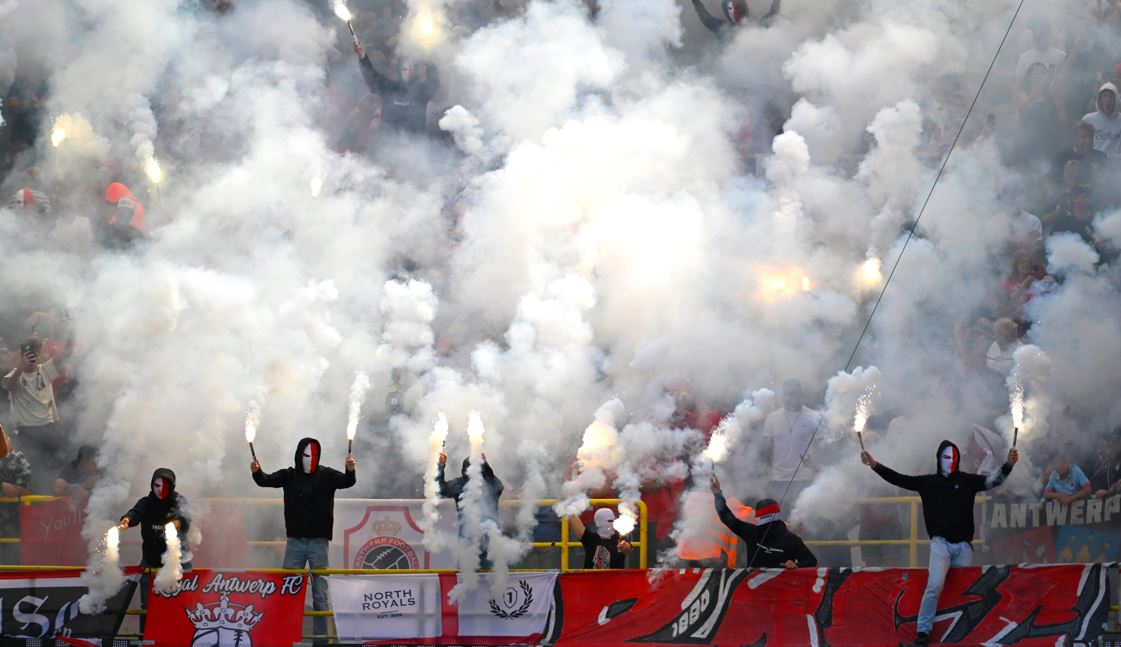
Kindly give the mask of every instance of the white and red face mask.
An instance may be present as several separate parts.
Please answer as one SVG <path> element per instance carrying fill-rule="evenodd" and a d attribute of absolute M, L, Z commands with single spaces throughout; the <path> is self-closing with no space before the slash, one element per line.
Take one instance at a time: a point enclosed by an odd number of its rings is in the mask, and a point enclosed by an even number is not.
<path fill-rule="evenodd" d="M 153 480 L 152 487 L 152 492 L 159 500 L 165 500 L 170 496 L 172 488 L 168 480 L 163 477 L 157 477 Z"/>
<path fill-rule="evenodd" d="M 956 472 L 958 469 L 959 458 L 957 450 L 953 446 L 948 446 L 943 449 L 939 459 L 939 465 L 940 473 L 944 476 L 948 476 Z"/>
<path fill-rule="evenodd" d="M 314 443 L 309 442 L 304 449 L 302 457 L 302 465 L 303 469 L 306 474 L 313 474 L 317 468 L 319 463 L 319 447 Z"/>
<path fill-rule="evenodd" d="M 726 0 L 724 3 L 724 12 L 727 19 L 733 23 L 739 23 L 745 17 L 741 6 L 730 0 Z"/>

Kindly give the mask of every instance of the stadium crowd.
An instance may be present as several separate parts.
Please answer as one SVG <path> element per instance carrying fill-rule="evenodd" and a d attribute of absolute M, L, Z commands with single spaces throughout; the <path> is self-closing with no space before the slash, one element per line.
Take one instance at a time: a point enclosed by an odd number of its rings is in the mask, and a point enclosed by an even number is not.
<path fill-rule="evenodd" d="M 1007 166 L 1039 180 L 1028 184 L 1009 181 L 1001 194 L 1004 216 L 1016 232 L 1016 244 L 1003 251 L 1007 266 L 1002 278 L 993 282 L 981 308 L 945 332 L 944 344 L 954 359 L 950 381 L 961 385 L 961 399 L 980 399 L 994 419 L 1008 408 L 1006 378 L 1013 367 L 1013 354 L 1033 328 L 1029 304 L 1059 286 L 1065 278 L 1048 270 L 1045 243 L 1054 236 L 1075 236 L 1096 249 L 1103 263 L 1116 260 L 1116 252 L 1094 236 L 1094 217 L 1121 206 L 1121 110 L 1118 101 L 1121 65 L 1086 39 L 1077 19 L 1060 26 L 1037 18 L 1018 30 L 1031 45 L 1003 69 L 1009 92 L 985 92 L 956 143 L 959 150 L 995 141 Z M 96 447 L 76 443 L 70 435 L 82 391 L 81 356 L 96 340 L 73 336 L 67 304 L 50 302 L 8 305 L 0 311 L 4 435 L 0 433 L 0 487 L 5 498 L 34 493 L 84 497 L 97 481 Z M 8 207 L 0 217 L 19 220 L 24 243 L 38 246 L 70 211 L 88 218 L 102 254 L 121 254 L 145 243 L 151 225 L 158 222 L 158 192 L 138 166 L 110 157 L 91 164 L 82 183 L 58 184 L 47 159 L 52 126 L 44 106 L 51 92 L 49 80 L 22 69 L 3 95 L 0 188 Z M 438 66 L 423 62 L 407 65 L 395 55 L 405 6 L 400 0 L 387 0 L 354 7 L 361 43 L 341 28 L 322 91 L 322 133 L 336 151 L 376 158 L 397 131 L 452 149 L 451 138 L 435 124 L 455 99 L 441 86 Z M 825 386 L 786 381 L 780 391 L 781 406 L 754 429 L 758 453 L 772 469 L 770 495 L 788 507 L 844 443 L 847 452 L 855 441 L 844 434 L 822 433 L 822 414 L 812 405 Z M 1086 430 L 1084 412 L 1066 408 L 1052 412 L 1047 436 L 1025 439 L 1028 450 L 1044 468 L 1033 476 L 1034 490 L 1017 492 L 1005 483 L 1002 495 L 1064 502 L 1121 493 L 1121 429 L 1095 431 L 1111 439 L 1090 453 L 1077 453 L 1069 438 Z M 974 90 L 961 78 L 943 77 L 924 108 L 923 157 L 935 166 L 950 150 Z M 678 405 L 672 424 L 711 432 L 736 403 L 715 402 L 686 384 L 672 391 Z M 682 496 L 691 484 L 688 479 L 668 484 L 650 484 L 644 492 L 656 545 L 667 547 Z M 454 2 L 451 28 L 467 32 L 517 14 L 517 3 L 492 0 Z M 964 450 L 963 467 L 977 472 L 999 468 L 1006 447 L 997 447 L 982 418 Z M 740 148 L 746 174 L 762 168 L 758 154 L 781 129 L 781 117 L 771 123 L 745 125 L 746 140 Z M 185 142 L 178 137 L 173 95 L 156 104 L 160 155 L 173 160 Z M 897 514 L 869 507 L 860 518 L 863 538 L 899 538 L 905 524 Z M 722 39 L 746 16 L 733 10 L 724 22 L 700 0 L 691 0 L 698 13 L 684 12 L 683 21 L 699 20 Z M 682 548 L 681 559 L 700 562 L 730 559 L 728 546 Z M 467 198 L 463 192 L 446 196 L 445 215 L 452 240 Z M 866 440 L 871 445 L 898 420 L 883 412 L 870 420 Z M 219 136 L 213 141 L 191 142 L 193 156 L 218 160 L 223 152 Z M 1117 29 L 1121 13 L 1112 2 L 1091 18 Z M 236 8 L 236 0 L 201 3 L 218 18 Z M 847 556 L 821 551 L 822 563 L 847 562 Z M 15 532 L 13 515 L 6 513 L 4 536 Z M 597 2 L 586 0 L 590 20 L 596 20 Z M 395 398 L 389 412 L 409 413 Z M 885 548 L 880 558 L 892 561 L 900 556 Z M 837 528 L 828 538 L 843 538 L 848 528 Z M 873 494 L 900 493 L 886 484 Z M 419 486 L 393 495 L 417 496 Z M 705 31 L 688 32 L 711 39 Z"/>

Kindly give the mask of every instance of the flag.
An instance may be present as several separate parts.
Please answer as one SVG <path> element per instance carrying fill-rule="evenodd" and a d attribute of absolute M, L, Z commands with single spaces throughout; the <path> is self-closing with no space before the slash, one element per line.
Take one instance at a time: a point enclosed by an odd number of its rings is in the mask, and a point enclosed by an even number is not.
<path fill-rule="evenodd" d="M 302 636 L 303 614 L 308 577 L 303 574 L 284 574 L 243 571 L 226 572 L 197 569 L 185 574 L 177 589 L 170 593 L 150 592 L 144 640 L 165 647 L 208 645 L 290 645 L 300 641 Z"/>
<path fill-rule="evenodd" d="M 553 591 L 558 573 L 512 573 L 507 576 L 506 587 L 496 592 L 491 589 L 496 576 L 492 574 L 479 574 L 479 585 L 472 591 L 468 592 L 458 605 L 459 636 L 508 636 L 527 637 L 537 635 L 543 632 L 553 607 Z"/>
<path fill-rule="evenodd" d="M 442 609 L 440 575 L 331 576 L 329 580 L 337 633 L 340 639 L 353 641 L 370 640 L 428 638 L 440 636 L 442 631 L 441 621 Z"/>
<path fill-rule="evenodd" d="M 127 577 L 120 591 L 106 601 L 106 610 L 101 614 L 88 615 L 80 612 L 78 601 L 89 590 L 77 570 L 45 574 L 35 574 L 16 572 L 0 575 L 0 635 L 5 637 L 44 638 L 60 635 L 76 638 L 95 639 L 113 637 L 118 631 L 139 580 L 139 573 Z"/>
<path fill-rule="evenodd" d="M 20 520 L 20 563 L 24 565 L 81 566 L 87 562 L 87 543 L 80 535 L 86 516 L 85 508 L 88 496 L 76 497 L 64 497 L 43 503 L 19 506 Z"/>

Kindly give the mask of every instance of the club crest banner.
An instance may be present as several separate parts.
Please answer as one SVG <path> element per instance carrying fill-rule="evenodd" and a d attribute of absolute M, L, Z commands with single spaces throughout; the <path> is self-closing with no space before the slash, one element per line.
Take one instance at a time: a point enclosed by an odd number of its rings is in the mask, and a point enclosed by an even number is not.
<path fill-rule="evenodd" d="M 424 544 L 425 533 L 421 526 L 423 502 L 418 500 L 391 500 L 379 501 L 338 499 L 335 505 L 334 537 L 341 542 L 342 558 L 338 563 L 345 568 L 374 569 L 434 569 L 455 568 L 456 561 L 452 547 L 457 533 L 456 512 L 453 501 L 445 501 L 438 506 L 439 518 L 435 530 L 448 541 L 449 549 L 431 552 Z"/>

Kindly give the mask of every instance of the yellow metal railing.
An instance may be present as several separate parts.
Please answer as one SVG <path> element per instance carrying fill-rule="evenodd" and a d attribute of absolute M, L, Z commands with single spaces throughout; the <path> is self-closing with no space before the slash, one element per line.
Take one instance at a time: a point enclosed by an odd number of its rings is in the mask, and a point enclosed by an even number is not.
<path fill-rule="evenodd" d="M 565 572 L 573 570 L 570 566 L 570 550 L 583 546 L 579 541 L 571 542 L 568 517 L 560 518 L 560 541 L 530 543 L 532 548 L 560 550 L 560 571 Z M 639 536 L 638 540 L 629 543 L 638 550 L 639 568 L 648 568 L 648 513 L 646 503 L 640 500 L 637 504 L 639 519 L 636 525 Z M 456 571 L 427 569 L 413 570 L 324 569 L 324 573 L 316 570 L 313 574 L 446 573 L 451 573 Z M 282 505 L 284 500 L 277 498 L 248 498 L 205 498 L 206 503 L 217 504 Z M 26 505 L 53 501 L 61 497 L 34 495 L 20 497 L 0 497 L 0 503 L 18 503 Z M 249 546 L 284 546 L 287 542 L 283 540 L 248 540 Z M 590 506 L 616 506 L 622 499 L 590 499 Z M 558 499 L 540 499 L 534 503 L 539 507 L 552 507 Z M 19 537 L 0 537 L 0 544 L 20 544 Z M 522 501 L 517 498 L 500 502 L 503 507 L 518 506 Z M 288 572 L 281 569 L 253 569 L 268 572 Z M 32 570 L 36 567 L 17 567 L 26 570 Z M 67 569 L 80 568 L 84 566 L 74 566 Z M 1 571 L 7 566 L 0 565 Z"/>
<path fill-rule="evenodd" d="M 919 546 L 930 544 L 930 540 L 919 538 L 919 512 L 921 501 L 919 496 L 884 496 L 882 497 L 870 497 L 859 500 L 863 504 L 907 504 L 909 508 L 909 520 L 907 537 L 899 539 L 877 540 L 862 539 L 854 540 L 807 540 L 803 543 L 809 546 L 907 546 L 909 550 L 909 567 L 919 567 L 918 550 Z M 975 500 L 976 505 L 980 505 L 988 501 L 989 497 L 985 496 L 978 496 Z M 973 544 L 985 544 L 985 539 L 974 539 Z"/>

